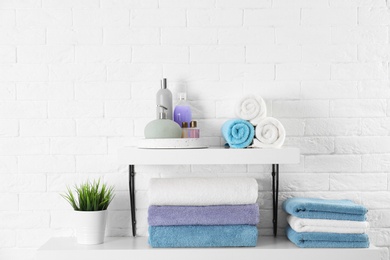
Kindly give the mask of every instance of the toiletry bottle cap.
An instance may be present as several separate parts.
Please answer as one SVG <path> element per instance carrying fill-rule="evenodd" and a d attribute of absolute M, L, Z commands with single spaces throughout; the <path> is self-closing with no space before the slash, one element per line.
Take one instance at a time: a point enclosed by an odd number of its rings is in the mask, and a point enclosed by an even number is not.
<path fill-rule="evenodd" d="M 157 108 L 158 106 L 160 110 L 159 113 L 159 119 L 167 119 L 167 115 L 165 111 L 167 110 L 167 108 L 161 105 L 157 105 Z"/>
<path fill-rule="evenodd" d="M 187 98 L 187 97 L 186 93 L 182 92 L 184 93 L 179 93 L 179 100 L 186 100 Z"/>
<path fill-rule="evenodd" d="M 197 121 L 191 121 L 190 124 L 191 129 L 192 128 L 196 128 L 197 126 Z"/>
<path fill-rule="evenodd" d="M 167 79 L 165 78 L 164 77 L 161 81 L 161 89 L 167 89 Z"/>
<path fill-rule="evenodd" d="M 188 128 L 188 122 L 182 122 L 182 128 Z"/>

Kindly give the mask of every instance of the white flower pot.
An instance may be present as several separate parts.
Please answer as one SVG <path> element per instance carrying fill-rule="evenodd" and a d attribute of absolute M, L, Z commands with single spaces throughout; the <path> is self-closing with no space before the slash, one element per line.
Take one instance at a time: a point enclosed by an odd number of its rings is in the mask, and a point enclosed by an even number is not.
<path fill-rule="evenodd" d="M 104 242 L 105 231 L 107 215 L 107 209 L 102 211 L 75 211 L 76 234 L 77 242 L 80 244 L 90 244 L 88 245 L 96 244 L 100 244 Z"/>

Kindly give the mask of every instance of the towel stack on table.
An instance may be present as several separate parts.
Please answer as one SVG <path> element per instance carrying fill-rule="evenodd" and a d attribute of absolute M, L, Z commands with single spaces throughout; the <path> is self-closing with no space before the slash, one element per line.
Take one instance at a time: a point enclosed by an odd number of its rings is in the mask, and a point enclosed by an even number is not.
<path fill-rule="evenodd" d="M 159 179 L 151 179 L 149 185 L 149 198 L 150 206 L 148 210 L 149 238 L 149 244 L 153 247 L 159 248 L 188 247 L 252 247 L 257 245 L 258 231 L 256 226 L 259 221 L 259 208 L 256 203 L 258 195 L 258 188 L 257 181 L 252 178 L 163 178 Z"/>
<path fill-rule="evenodd" d="M 289 240 L 300 247 L 307 248 L 365 248 L 369 247 L 369 241 L 367 233 L 369 225 L 366 219 L 367 209 L 363 206 L 355 203 L 349 200 L 330 200 L 310 198 L 290 198 L 283 202 L 283 209 L 289 214 L 287 218 L 288 225 L 286 229 L 286 234 Z"/>
<path fill-rule="evenodd" d="M 259 148 L 279 148 L 284 144 L 286 133 L 284 127 L 276 118 L 271 117 L 267 117 L 267 111 L 265 102 L 260 96 L 252 95 L 246 95 L 239 101 L 235 108 L 235 113 L 238 118 L 226 121 L 222 127 L 222 134 L 230 148 L 244 148 L 248 147 Z"/>

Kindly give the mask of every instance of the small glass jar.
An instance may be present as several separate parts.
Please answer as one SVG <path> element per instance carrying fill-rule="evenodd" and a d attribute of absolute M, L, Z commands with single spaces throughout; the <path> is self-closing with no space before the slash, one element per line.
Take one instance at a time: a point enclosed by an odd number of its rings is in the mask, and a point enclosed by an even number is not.
<path fill-rule="evenodd" d="M 186 122 L 182 122 L 182 138 L 189 138 L 188 134 L 189 136 L 188 129 L 189 131 L 188 124 L 187 122 Z"/>
<path fill-rule="evenodd" d="M 188 138 L 199 138 L 200 136 L 200 130 L 201 129 L 197 128 L 197 121 L 191 121 L 190 124 L 190 128 L 188 130 Z"/>

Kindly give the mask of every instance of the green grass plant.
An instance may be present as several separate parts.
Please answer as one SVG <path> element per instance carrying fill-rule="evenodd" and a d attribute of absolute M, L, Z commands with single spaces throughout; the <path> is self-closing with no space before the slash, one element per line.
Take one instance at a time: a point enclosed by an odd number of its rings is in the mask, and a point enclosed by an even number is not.
<path fill-rule="evenodd" d="M 108 187 L 106 183 L 101 184 L 100 179 L 92 182 L 88 181 L 79 185 L 75 185 L 75 194 L 68 186 L 65 194 L 60 195 L 67 200 L 75 211 L 97 211 L 106 210 L 114 197 L 114 187 L 110 186 Z"/>

